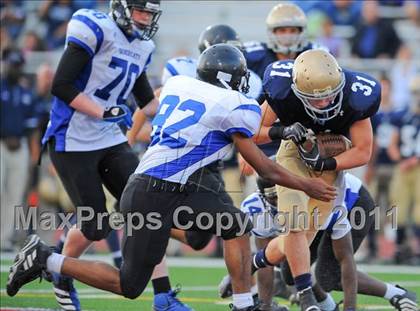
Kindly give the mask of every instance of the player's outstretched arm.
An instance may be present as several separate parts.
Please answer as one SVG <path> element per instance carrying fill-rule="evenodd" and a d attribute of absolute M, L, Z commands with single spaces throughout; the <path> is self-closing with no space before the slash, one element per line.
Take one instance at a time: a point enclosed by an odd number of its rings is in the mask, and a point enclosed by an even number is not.
<path fill-rule="evenodd" d="M 324 201 L 329 201 L 334 199 L 336 195 L 335 187 L 329 185 L 319 178 L 305 178 L 295 175 L 268 158 L 255 144 L 252 139 L 244 137 L 240 134 L 234 134 L 232 137 L 239 152 L 244 158 L 257 172 L 260 176 L 282 186 L 303 191 L 311 197 Z"/>
<path fill-rule="evenodd" d="M 335 157 L 337 165 L 335 170 L 342 170 L 349 169 L 357 167 L 364 165 L 368 163 L 372 155 L 373 135 L 372 127 L 370 119 L 364 119 L 354 123 L 350 129 L 350 135 L 352 144 L 352 148 L 342 153 Z"/>
<path fill-rule="evenodd" d="M 344 296 L 344 310 L 356 310 L 357 286 L 357 270 L 353 254 L 353 247 L 351 234 L 349 231 L 345 236 L 340 239 L 336 240 L 332 240 L 333 251 L 336 258 L 340 265 L 341 275 L 341 283 L 343 288 Z"/>

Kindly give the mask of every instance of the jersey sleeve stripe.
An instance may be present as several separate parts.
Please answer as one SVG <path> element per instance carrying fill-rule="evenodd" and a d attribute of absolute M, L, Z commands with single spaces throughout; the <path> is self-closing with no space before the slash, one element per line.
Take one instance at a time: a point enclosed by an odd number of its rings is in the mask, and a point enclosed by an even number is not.
<path fill-rule="evenodd" d="M 260 117 L 261 115 L 261 108 L 259 106 L 255 105 L 241 105 L 237 107 L 233 110 L 248 110 L 253 111 L 259 114 Z"/>
<path fill-rule="evenodd" d="M 166 63 L 165 68 L 170 72 L 172 76 L 176 76 L 180 74 L 178 72 L 172 64 L 168 63 Z"/>
<path fill-rule="evenodd" d="M 234 134 L 235 133 L 240 133 L 249 138 L 251 138 L 254 134 L 252 132 L 245 128 L 241 127 L 233 127 L 235 128 L 231 128 L 226 131 L 226 134 L 230 136 Z"/>
<path fill-rule="evenodd" d="M 148 169 L 142 173 L 153 176 L 155 177 L 163 179 L 174 175 L 184 170 L 198 162 L 212 155 L 231 143 L 223 131 L 211 131 L 204 137 L 199 145 L 195 147 L 190 151 L 182 156 L 176 159 Z"/>
<path fill-rule="evenodd" d="M 78 45 L 84 49 L 85 49 L 88 54 L 92 57 L 94 56 L 94 51 L 86 44 L 82 41 L 73 36 L 69 36 L 68 38 L 68 42 L 72 42 Z"/>
<path fill-rule="evenodd" d="M 102 44 L 104 39 L 104 35 L 103 31 L 99 25 L 97 24 L 92 20 L 86 16 L 82 15 L 76 15 L 71 18 L 77 20 L 85 24 L 92 30 L 96 37 L 97 41 L 95 52 L 95 54 L 98 52 Z"/>

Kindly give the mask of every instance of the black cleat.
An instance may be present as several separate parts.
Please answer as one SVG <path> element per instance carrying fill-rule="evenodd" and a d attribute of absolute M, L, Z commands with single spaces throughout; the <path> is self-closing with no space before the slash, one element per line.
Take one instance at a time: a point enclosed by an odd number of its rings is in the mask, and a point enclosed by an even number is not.
<path fill-rule="evenodd" d="M 37 235 L 29 235 L 22 248 L 15 258 L 13 265 L 11 266 L 7 284 L 7 294 L 12 297 L 16 295 L 21 287 L 26 284 L 40 277 L 41 278 L 46 268 L 46 264 L 47 258 L 51 255 L 52 251 Z"/>
<path fill-rule="evenodd" d="M 321 311 L 316 300 L 311 287 L 309 287 L 299 292 L 298 293 L 301 311 Z"/>
<path fill-rule="evenodd" d="M 402 295 L 397 295 L 393 296 L 390 300 L 390 304 L 396 308 L 396 310 L 401 311 L 417 311 L 419 310 L 418 306 L 416 293 L 407 290 L 397 285 L 396 287 L 397 287 L 405 291 L 406 292 Z"/>

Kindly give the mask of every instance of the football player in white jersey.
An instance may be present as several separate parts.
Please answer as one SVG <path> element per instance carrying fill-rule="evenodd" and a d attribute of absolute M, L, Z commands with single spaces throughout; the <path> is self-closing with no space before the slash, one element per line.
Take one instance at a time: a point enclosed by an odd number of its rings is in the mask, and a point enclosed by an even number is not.
<path fill-rule="evenodd" d="M 49 124 L 43 139 L 44 146 L 48 146 L 50 157 L 69 196 L 76 207 L 90 207 L 93 217 L 90 221 L 82 221 L 80 230 L 74 227 L 69 231 L 63 250 L 64 256 L 79 257 L 93 241 L 102 240 L 111 230 L 107 216 L 103 220 L 100 227 L 98 213 L 107 213 L 103 184 L 118 201 L 128 179 L 138 164 L 138 159 L 127 143 L 127 139 L 120 129 L 120 124 L 130 127 L 132 123 L 130 110 L 125 104 L 128 94 L 133 93 L 140 108 L 159 104 L 148 81 L 146 70 L 155 47 L 151 40 L 158 28 L 157 22 L 161 13 L 159 0 L 110 0 L 110 14 L 93 10 L 81 9 L 75 12 L 68 24 L 66 38 L 66 47 L 59 64 L 52 87 L 54 98 Z M 80 310 L 80 304 L 70 278 L 59 276 L 54 279 L 54 289 L 57 300 L 63 309 Z M 168 278 L 154 282 L 155 293 L 159 300 L 162 294 L 173 300 Z M 179 310 L 189 310 L 187 307 Z"/>
<path fill-rule="evenodd" d="M 311 245 L 311 263 L 315 265 L 314 274 L 316 282 L 313 287 L 316 298 L 322 311 L 336 311 L 340 309 L 328 292 L 334 291 L 344 291 L 344 310 L 355 310 L 348 305 L 356 305 L 356 293 L 372 296 L 385 298 L 397 310 L 417 310 L 417 299 L 416 294 L 397 285 L 383 282 L 364 273 L 356 270 L 353 254 L 357 251 L 375 221 L 375 203 L 367 190 L 362 184 L 361 180 L 349 173 L 345 173 L 337 185 L 339 194 L 334 203 L 337 208 L 321 226 L 321 230 L 317 235 Z M 250 214 L 254 226 L 252 233 L 254 234 L 257 248 L 261 249 L 267 246 L 269 241 L 280 234 L 284 234 L 284 227 L 274 218 L 278 217 L 277 204 L 277 195 L 275 184 L 260 177 L 257 180 L 259 191 L 252 194 L 243 201 L 241 208 L 243 212 Z M 273 282 L 274 277 L 272 265 L 258 271 L 258 292 L 261 303 L 260 310 L 266 310 L 275 311 L 283 309 L 272 302 L 272 298 L 275 290 Z M 294 286 L 294 281 L 287 262 L 284 262 L 281 266 L 283 278 L 289 286 Z M 221 284 L 221 294 L 228 298 L 230 290 L 229 277 L 225 277 Z M 343 213 L 342 207 L 346 209 L 347 217 Z M 353 228 L 350 222 L 352 218 L 354 221 Z M 365 217 L 363 223 L 361 217 Z M 356 212 L 352 213 L 354 207 Z"/>
<path fill-rule="evenodd" d="M 171 78 L 162 90 L 158 112 L 153 121 L 152 141 L 135 172 L 130 178 L 121 199 L 121 210 L 128 221 L 134 213 L 146 215 L 144 226 L 128 234 L 129 225 L 139 225 L 125 221 L 123 263 L 121 271 L 108 264 L 82 260 L 54 253 L 35 235 L 29 237 L 11 268 L 7 289 L 9 295 L 15 295 L 22 286 L 39 276 L 45 271 L 65 274 L 89 285 L 132 298 L 139 296 L 145 288 L 151 276 L 154 267 L 161 261 L 166 249 L 172 227 L 211 232 L 220 236 L 225 240 L 225 258 L 233 283 L 233 310 L 255 310 L 250 288 L 250 248 L 248 234 L 253 227 L 246 219 L 245 214 L 234 206 L 228 194 L 220 188 L 220 182 L 210 174 L 202 174 L 203 167 L 224 157 L 234 144 L 244 157 L 261 175 L 271 181 L 306 192 L 310 196 L 327 202 L 335 198 L 335 188 L 316 178 L 302 178 L 294 175 L 263 155 L 251 138 L 259 128 L 261 111 L 257 102 L 238 91 L 247 91 L 248 73 L 244 56 L 238 49 L 228 44 L 217 44 L 204 51 L 200 57 L 197 70 L 198 79 L 182 76 Z M 208 223 L 200 221 L 203 212 L 211 215 Z M 155 219 L 149 222 L 148 218 L 152 212 Z M 202 205 L 195 204 L 198 199 Z M 203 178 L 210 179 L 202 183 Z"/>

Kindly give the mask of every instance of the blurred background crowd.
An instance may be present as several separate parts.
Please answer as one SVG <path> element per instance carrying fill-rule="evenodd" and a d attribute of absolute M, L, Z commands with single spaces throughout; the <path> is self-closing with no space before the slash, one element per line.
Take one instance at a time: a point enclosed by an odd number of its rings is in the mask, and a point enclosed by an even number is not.
<path fill-rule="evenodd" d="M 400 112 L 409 109 L 415 99 L 410 89 L 414 77 L 420 73 L 420 1 L 395 0 L 369 1 L 336 0 L 332 1 L 308 1 L 293 1 L 304 10 L 308 17 L 308 35 L 311 40 L 327 47 L 343 67 L 370 73 L 382 82 L 382 101 L 380 111 L 372 121 L 376 140 L 374 156 L 369 165 L 355 172 L 369 188 L 381 210 L 379 230 L 372 230 L 365 247 L 361 249 L 358 259 L 365 261 L 385 261 L 410 264 L 420 264 L 420 244 L 419 233 L 410 226 L 420 211 L 413 208 L 398 219 L 398 225 L 405 230 L 393 230 L 390 218 L 384 212 L 394 204 L 391 194 L 393 176 L 397 162 L 389 156 L 388 149 L 393 127 L 391 120 Z M 71 212 L 73 208 L 55 174 L 47 156 L 42 156 L 42 165 L 38 166 L 40 150 L 40 138 L 48 122 L 51 98 L 50 89 L 56 66 L 65 44 L 66 26 L 73 13 L 80 8 L 93 8 L 104 12 L 108 10 L 108 0 L 1 0 L 1 35 L 0 39 L 1 59 L 1 199 L 1 251 L 11 250 L 27 235 L 27 230 L 11 231 L 14 221 L 13 206 L 21 205 L 25 208 L 37 208 L 37 212 L 48 211 L 60 211 Z M 157 47 L 148 74 L 155 87 L 159 87 L 161 73 L 166 60 L 177 55 L 198 56 L 197 42 L 199 33 L 208 25 L 222 23 L 230 25 L 240 34 L 242 41 L 267 41 L 265 18 L 269 11 L 278 1 L 164 1 L 162 5 L 163 13 L 159 22 L 160 28 L 154 40 Z M 237 205 L 251 192 L 255 190 L 255 180 L 240 168 L 234 154 L 225 166 L 227 186 L 231 191 Z M 173 242 L 167 252 L 178 255 L 191 251 L 185 247 Z M 140 155 L 147 145 L 148 136 L 141 133 L 136 147 Z M 216 240 L 203 251 L 208 254 L 220 255 L 218 244 Z M 59 237 L 60 232 L 44 232 L 45 239 L 52 242 Z M 420 149 L 418 139 L 415 148 Z"/>

